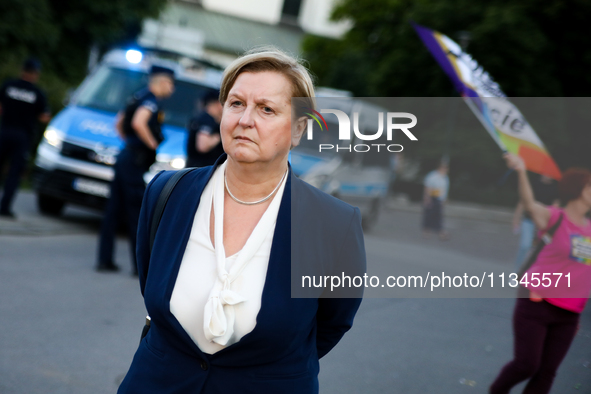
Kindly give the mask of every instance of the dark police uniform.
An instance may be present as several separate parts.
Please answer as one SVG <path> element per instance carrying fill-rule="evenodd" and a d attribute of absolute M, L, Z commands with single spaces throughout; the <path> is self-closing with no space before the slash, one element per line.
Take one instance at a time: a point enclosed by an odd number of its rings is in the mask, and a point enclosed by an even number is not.
<path fill-rule="evenodd" d="M 115 175 L 111 185 L 111 192 L 101 228 L 97 270 L 114 271 L 119 268 L 113 263 L 114 239 L 120 217 L 126 220 L 131 247 L 133 271 L 137 273 L 135 253 L 137 227 L 145 186 L 143 175 L 155 161 L 156 152 L 145 145 L 137 135 L 131 124 L 135 112 L 141 107 L 149 109 L 152 113 L 148 126 L 154 137 L 159 143 L 163 141 L 161 126 L 163 117 L 157 98 L 146 88 L 135 93 L 129 100 L 124 112 L 123 123 L 123 130 L 126 136 L 126 143 L 124 149 L 119 153 L 115 166 Z"/>
<path fill-rule="evenodd" d="M 196 141 L 198 133 L 204 133 L 209 135 L 220 134 L 220 126 L 211 115 L 204 111 L 199 114 L 190 120 L 188 128 L 189 133 L 187 143 L 187 167 L 202 167 L 214 164 L 215 162 L 224 151 L 221 142 L 208 152 L 198 152 L 196 149 Z"/>
<path fill-rule="evenodd" d="M 10 160 L 10 168 L 5 182 L 3 195 L 0 205 L 0 214 L 6 215 L 10 214 L 12 202 L 19 185 L 22 173 L 26 165 L 38 118 L 41 114 L 48 112 L 46 96 L 34 83 L 19 79 L 6 82 L 0 89 L 0 103 L 2 107 L 2 116 L 0 124 L 0 175 L 6 162 Z"/>

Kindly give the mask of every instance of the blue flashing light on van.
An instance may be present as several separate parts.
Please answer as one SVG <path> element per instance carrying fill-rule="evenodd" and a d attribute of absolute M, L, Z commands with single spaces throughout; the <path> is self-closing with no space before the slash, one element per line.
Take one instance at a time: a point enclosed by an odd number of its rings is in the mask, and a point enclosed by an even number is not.
<path fill-rule="evenodd" d="M 141 62 L 143 56 L 142 52 L 134 49 L 128 49 L 126 53 L 126 60 L 130 62 L 131 63 L 136 64 Z"/>

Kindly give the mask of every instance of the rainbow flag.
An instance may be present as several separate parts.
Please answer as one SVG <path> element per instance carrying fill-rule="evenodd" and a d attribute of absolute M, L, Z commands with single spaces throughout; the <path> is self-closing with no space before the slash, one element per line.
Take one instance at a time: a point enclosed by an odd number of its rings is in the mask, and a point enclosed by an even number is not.
<path fill-rule="evenodd" d="M 536 133 L 515 105 L 511 103 L 499 86 L 485 70 L 468 54 L 464 52 L 458 44 L 445 35 L 414 23 L 412 24 L 425 45 L 446 73 L 469 107 L 501 149 L 521 156 L 524 160 L 528 170 L 544 175 L 557 180 L 561 179 L 561 172 Z"/>

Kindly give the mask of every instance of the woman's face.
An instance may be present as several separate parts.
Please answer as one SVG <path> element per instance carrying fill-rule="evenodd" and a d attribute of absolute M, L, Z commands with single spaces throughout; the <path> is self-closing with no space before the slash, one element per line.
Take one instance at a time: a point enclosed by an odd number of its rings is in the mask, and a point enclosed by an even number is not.
<path fill-rule="evenodd" d="M 256 73 L 244 72 L 239 75 L 231 89 L 224 104 L 220 127 L 223 147 L 228 156 L 241 163 L 268 162 L 279 162 L 287 159 L 292 140 L 291 129 L 291 98 L 292 86 L 288 79 L 278 72 L 265 71 Z"/>

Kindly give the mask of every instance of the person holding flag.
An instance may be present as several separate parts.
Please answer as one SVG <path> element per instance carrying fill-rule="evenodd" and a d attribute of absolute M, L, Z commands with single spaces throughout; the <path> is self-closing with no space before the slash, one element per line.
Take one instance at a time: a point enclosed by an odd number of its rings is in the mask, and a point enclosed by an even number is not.
<path fill-rule="evenodd" d="M 558 184 L 559 196 L 565 207 L 561 208 L 545 205 L 536 200 L 529 181 L 524 160 L 513 154 L 504 154 L 508 167 L 516 171 L 518 175 L 521 202 L 542 234 L 550 236 L 534 262 L 518 282 L 526 287 L 519 290 L 526 296 L 517 299 L 513 317 L 514 345 L 514 359 L 504 366 L 490 388 L 490 394 L 507 394 L 515 386 L 525 380 L 529 380 L 523 394 L 542 394 L 549 393 L 557 370 L 566 355 L 578 329 L 579 317 L 587 302 L 591 286 L 591 221 L 586 217 L 591 211 L 591 171 L 584 169 L 568 169 Z M 534 286 L 536 276 L 543 277 L 550 276 L 550 286 Z M 568 289 L 560 286 L 557 277 L 569 275 Z"/>
<path fill-rule="evenodd" d="M 591 289 L 591 222 L 585 217 L 591 210 L 591 171 L 580 169 L 569 169 L 563 175 L 540 139 L 515 105 L 511 103 L 499 86 L 485 70 L 455 42 L 443 34 L 413 23 L 414 28 L 425 45 L 448 76 L 468 106 L 503 152 L 509 168 L 517 172 L 519 179 L 519 192 L 523 206 L 543 235 L 545 244 L 525 274 L 516 280 L 526 287 L 521 289 L 526 295 L 517 299 L 513 318 L 514 338 L 514 359 L 504 367 L 490 388 L 490 394 L 507 394 L 516 385 L 525 380 L 529 380 L 523 394 L 544 394 L 550 391 L 556 372 L 569 349 L 576 333 L 580 314 L 583 310 Z M 536 200 L 527 176 L 527 170 L 558 181 L 559 197 L 565 205 L 563 209 L 542 204 Z M 557 278 L 568 274 L 573 283 L 565 288 L 566 279 L 558 286 Z M 533 287 L 535 276 L 546 279 L 545 285 Z M 548 275 L 552 278 L 548 286 Z"/>

